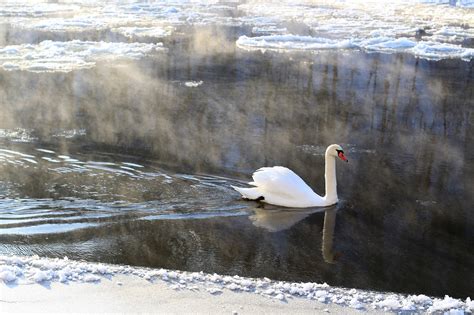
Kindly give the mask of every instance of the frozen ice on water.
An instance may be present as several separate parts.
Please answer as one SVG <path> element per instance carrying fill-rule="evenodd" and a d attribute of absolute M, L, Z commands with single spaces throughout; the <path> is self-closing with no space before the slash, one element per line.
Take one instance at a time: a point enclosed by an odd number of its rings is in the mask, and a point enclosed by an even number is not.
<path fill-rule="evenodd" d="M 30 1 L 21 0 L 17 1 L 11 1 L 4 3 L 2 3 L 0 11 L 0 16 L 5 17 L 32 17 L 51 16 L 51 15 L 68 13 L 76 11 L 80 9 L 80 6 L 73 4 L 61 4 L 49 2 L 38 3 L 37 1 Z"/>
<path fill-rule="evenodd" d="M 197 87 L 203 84 L 203 81 L 187 81 L 186 83 L 185 81 L 185 86 L 190 87 Z"/>
<path fill-rule="evenodd" d="M 448 58 L 456 58 L 470 61 L 474 56 L 473 50 L 463 45 L 463 41 L 474 39 L 474 29 L 471 24 L 474 20 L 474 11 L 453 6 L 439 6 L 418 4 L 417 1 L 375 1 L 367 0 L 361 1 L 353 0 L 351 1 L 312 1 L 311 3 L 304 1 L 287 2 L 283 1 L 269 1 L 251 2 L 238 6 L 247 14 L 245 19 L 254 21 L 255 35 L 269 35 L 252 37 L 241 36 L 237 41 L 238 47 L 246 49 L 303 50 L 344 49 L 361 49 L 370 51 L 390 53 L 401 52 L 412 54 L 421 58 L 438 60 Z M 307 32 L 303 34 L 288 34 L 265 32 L 260 30 L 282 29 L 286 24 L 297 21 L 311 30 L 312 36 L 307 36 Z M 456 2 L 457 6 L 474 6 L 472 0 Z M 452 26 L 457 23 L 463 26 Z"/>
<path fill-rule="evenodd" d="M 362 39 L 354 38 L 337 40 L 327 38 L 307 36 L 289 35 L 273 35 L 252 37 L 248 37 L 244 35 L 239 38 L 236 43 L 238 47 L 250 50 L 265 50 L 269 49 L 286 51 L 297 50 L 306 50 L 351 49 L 357 48 L 371 52 L 393 53 L 398 52 L 408 53 L 426 59 L 430 59 L 437 60 L 451 58 L 457 58 L 465 60 L 471 60 L 474 56 L 474 48 L 465 48 L 458 44 L 441 43 L 430 41 L 418 41 L 407 38 L 375 37 L 367 39 Z"/>
<path fill-rule="evenodd" d="M 113 28 L 112 31 L 123 35 L 129 38 L 138 37 L 150 37 L 161 38 L 169 36 L 172 34 L 173 28 L 171 27 L 164 27 L 157 26 L 153 27 L 123 27 Z"/>
<path fill-rule="evenodd" d="M 350 41 L 346 40 L 339 41 L 321 37 L 301 36 L 289 34 L 287 35 L 272 35 L 256 37 L 248 37 L 244 35 L 237 40 L 237 46 L 241 48 L 260 49 L 296 50 L 312 50 L 335 49 L 343 49 L 352 48 L 353 46 Z"/>
<path fill-rule="evenodd" d="M 195 0 L 191 1 L 119 2 L 78 0 L 70 4 L 38 3 L 32 4 L 27 1 L 9 2 L 1 6 L 0 15 L 8 17 L 10 22 L 16 27 L 40 31 L 63 32 L 110 30 L 130 38 L 141 37 L 152 37 L 159 38 L 169 36 L 173 31 L 173 26 L 184 25 L 227 25 L 250 26 L 254 35 L 265 35 L 288 36 L 289 24 L 296 22 L 306 30 L 294 35 L 300 38 L 284 39 L 240 38 L 238 42 L 239 47 L 250 49 L 283 49 L 290 50 L 341 49 L 356 48 L 392 53 L 401 51 L 428 59 L 460 58 L 466 60 L 472 59 L 474 54 L 461 44 L 473 38 L 473 30 L 474 12 L 470 8 L 474 8 L 474 0 L 422 0 L 404 1 L 400 0 L 388 1 L 363 0 L 340 1 L 336 0 L 294 1 L 252 1 L 242 4 L 223 4 L 216 1 Z M 26 69 L 23 64 L 8 59 L 0 63 L 5 70 L 13 71 L 18 69 L 38 72 L 49 71 L 71 71 L 68 60 L 58 59 L 33 63 Z M 95 60 L 75 60 L 76 68 L 89 68 L 94 66 Z M 3 55 L 18 55 L 18 47 L 10 47 L 0 53 L 0 61 Z M 386 41 L 364 47 L 364 43 L 378 37 L 388 37 Z M 453 52 L 445 53 L 445 47 L 433 48 L 441 44 L 456 44 Z M 436 43 L 428 47 L 416 47 L 420 41 Z M 227 14 L 237 8 L 244 15 Z M 313 33 L 313 39 L 304 39 L 300 37 Z M 25 56 L 24 60 L 35 59 L 34 54 Z"/>
<path fill-rule="evenodd" d="M 6 71 L 21 70 L 35 72 L 68 72 L 77 69 L 84 69 L 94 67 L 97 61 L 123 59 L 136 59 L 141 58 L 155 51 L 159 51 L 164 49 L 161 43 L 132 43 L 83 41 L 77 40 L 62 42 L 47 40 L 35 45 L 29 45 L 25 44 L 5 47 L 0 50 L 0 64 Z M 78 135 L 77 131 L 70 135 L 64 131 L 57 137 L 73 137 Z M 16 54 L 7 53 L 12 47 L 16 49 Z M 8 67 L 3 67 L 6 62 Z"/>
<path fill-rule="evenodd" d="M 12 24 L 17 27 L 25 29 L 32 29 L 40 31 L 59 32 L 70 32 L 92 30 L 99 30 L 104 29 L 108 26 L 108 22 L 113 24 L 114 19 L 109 19 L 108 18 L 106 22 L 103 18 L 97 16 L 93 17 L 89 16 L 78 16 L 71 18 L 57 18 L 39 19 L 19 19 L 12 21 Z"/>
<path fill-rule="evenodd" d="M 286 27 L 282 27 L 280 28 L 275 25 L 266 25 L 268 26 L 262 25 L 264 26 L 256 26 L 252 28 L 252 33 L 259 35 L 266 34 L 274 34 L 272 35 L 280 34 L 284 34 L 288 32 L 287 28 Z"/>

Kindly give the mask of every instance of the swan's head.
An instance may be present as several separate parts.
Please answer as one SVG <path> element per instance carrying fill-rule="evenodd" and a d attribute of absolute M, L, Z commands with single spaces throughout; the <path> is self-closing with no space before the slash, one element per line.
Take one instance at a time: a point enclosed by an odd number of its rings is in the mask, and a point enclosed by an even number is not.
<path fill-rule="evenodd" d="M 329 145 L 326 151 L 326 155 L 337 157 L 346 162 L 348 162 L 348 159 L 345 157 L 344 152 L 344 151 L 340 145 L 336 144 Z"/>

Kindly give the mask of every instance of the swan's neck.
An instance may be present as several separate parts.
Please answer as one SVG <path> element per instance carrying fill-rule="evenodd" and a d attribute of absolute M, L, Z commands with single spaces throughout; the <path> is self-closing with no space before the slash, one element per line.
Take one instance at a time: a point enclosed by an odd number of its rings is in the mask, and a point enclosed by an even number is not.
<path fill-rule="evenodd" d="M 326 154 L 325 157 L 325 190 L 326 192 L 325 199 L 328 204 L 332 204 L 338 202 L 337 192 L 336 169 L 335 162 L 336 162 L 334 157 Z"/>

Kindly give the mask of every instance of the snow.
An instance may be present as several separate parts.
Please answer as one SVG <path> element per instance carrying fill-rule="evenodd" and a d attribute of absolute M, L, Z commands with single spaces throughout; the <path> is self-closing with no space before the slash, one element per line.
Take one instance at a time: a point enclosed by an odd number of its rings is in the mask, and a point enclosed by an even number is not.
<path fill-rule="evenodd" d="M 111 281 L 120 286 L 124 283 L 114 281 L 114 277 L 126 275 L 132 277 L 138 277 L 153 283 L 161 282 L 173 289 L 183 291 L 201 291 L 206 292 L 211 296 L 224 294 L 228 292 L 246 292 L 282 302 L 286 302 L 288 298 L 301 298 L 329 304 L 333 303 L 359 310 L 370 309 L 399 312 L 405 311 L 414 312 L 447 312 L 451 314 L 472 311 L 474 304 L 469 296 L 465 301 L 447 296 L 442 299 L 429 297 L 425 295 L 415 295 L 407 296 L 400 294 L 373 292 L 355 289 L 347 289 L 329 286 L 325 283 L 296 283 L 271 280 L 267 278 L 258 279 L 235 276 L 211 274 L 200 272 L 190 272 L 161 269 L 153 269 L 69 260 L 66 256 L 62 259 L 42 258 L 35 256 L 28 257 L 16 256 L 0 256 L 0 281 L 7 285 L 25 285 L 37 283 L 45 285 L 55 282 L 67 284 L 74 283 L 90 283 L 100 286 L 103 280 Z"/>
<path fill-rule="evenodd" d="M 211 294 L 215 295 L 216 294 L 220 294 L 224 292 L 220 289 L 216 288 L 209 288 L 205 290 Z"/>
<path fill-rule="evenodd" d="M 381 308 L 385 310 L 397 310 L 401 309 L 401 305 L 402 306 L 400 302 L 396 296 L 388 296 L 383 300 L 379 302 L 375 302 L 374 305 L 379 308 Z"/>
<path fill-rule="evenodd" d="M 99 42 L 74 40 L 63 42 L 47 40 L 35 45 L 27 44 L 8 46 L 0 49 L 0 64 L 5 70 L 10 71 L 16 69 L 34 72 L 48 72 L 53 71 L 68 72 L 77 69 L 81 69 L 94 67 L 97 61 L 101 60 L 106 61 L 121 59 L 137 59 L 145 56 L 155 51 L 163 50 L 162 44 L 144 43 Z M 58 136 L 70 137 L 66 133 Z"/>
<path fill-rule="evenodd" d="M 429 313 L 432 313 L 441 311 L 445 311 L 460 310 L 464 308 L 466 308 L 466 304 L 459 300 L 455 299 L 452 298 L 446 295 L 443 299 L 434 299 L 433 304 L 428 310 Z"/>
<path fill-rule="evenodd" d="M 428 304 L 432 302 L 431 298 L 425 295 L 421 294 L 420 295 L 410 296 L 410 300 L 414 302 L 414 303 L 421 304 Z"/>
<path fill-rule="evenodd" d="M 16 280 L 17 278 L 16 273 L 6 268 L 4 270 L 0 272 L 0 280 L 1 280 L 5 283 L 12 282 Z"/>

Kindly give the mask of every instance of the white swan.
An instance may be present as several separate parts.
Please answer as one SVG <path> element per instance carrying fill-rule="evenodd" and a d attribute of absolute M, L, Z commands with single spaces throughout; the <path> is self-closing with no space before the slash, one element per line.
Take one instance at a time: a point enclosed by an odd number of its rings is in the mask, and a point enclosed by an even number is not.
<path fill-rule="evenodd" d="M 336 144 L 332 144 L 326 149 L 325 156 L 325 180 L 326 195 L 323 197 L 315 193 L 301 178 L 288 168 L 280 166 L 270 167 L 264 167 L 257 170 L 252 177 L 254 181 L 248 184 L 256 187 L 246 188 L 231 186 L 237 191 L 246 199 L 262 201 L 266 203 L 287 207 L 301 208 L 312 207 L 324 207 L 338 203 L 335 161 L 335 157 L 339 157 L 342 160 L 348 162 L 344 154 L 342 147 Z"/>

